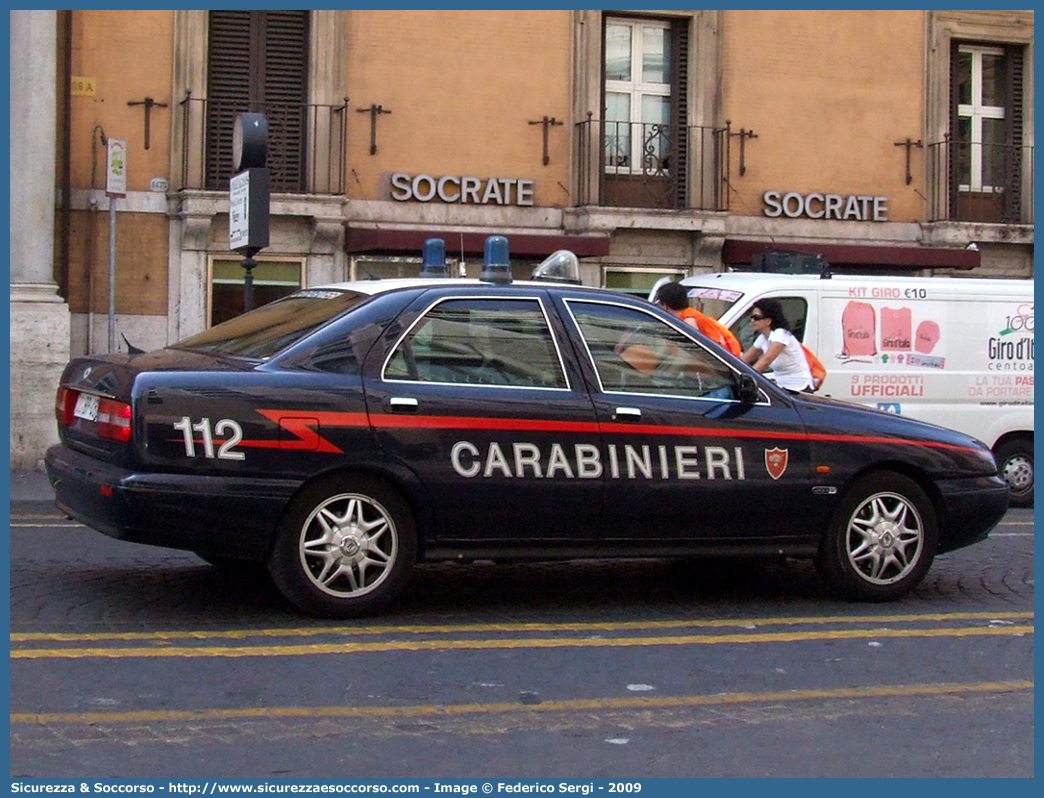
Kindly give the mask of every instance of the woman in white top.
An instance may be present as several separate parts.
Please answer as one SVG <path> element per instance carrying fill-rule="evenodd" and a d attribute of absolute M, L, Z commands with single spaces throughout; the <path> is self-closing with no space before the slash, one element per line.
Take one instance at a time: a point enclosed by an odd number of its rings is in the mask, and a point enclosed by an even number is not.
<path fill-rule="evenodd" d="M 742 355 L 742 359 L 760 372 L 771 370 L 775 381 L 779 386 L 794 391 L 810 390 L 813 381 L 810 368 L 800 342 L 790 330 L 780 303 L 771 299 L 761 299 L 753 308 L 751 317 L 757 337 L 751 347 Z"/>

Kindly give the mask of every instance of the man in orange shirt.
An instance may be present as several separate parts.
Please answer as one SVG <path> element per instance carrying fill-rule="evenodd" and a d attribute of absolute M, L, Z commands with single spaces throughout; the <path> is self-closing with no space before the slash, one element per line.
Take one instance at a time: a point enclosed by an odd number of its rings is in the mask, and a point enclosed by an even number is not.
<path fill-rule="evenodd" d="M 697 329 L 709 338 L 722 346 L 738 357 L 742 354 L 742 349 L 737 339 L 730 330 L 716 320 L 689 306 L 687 291 L 680 283 L 671 281 L 663 284 L 657 291 L 656 302 L 674 315 Z"/>

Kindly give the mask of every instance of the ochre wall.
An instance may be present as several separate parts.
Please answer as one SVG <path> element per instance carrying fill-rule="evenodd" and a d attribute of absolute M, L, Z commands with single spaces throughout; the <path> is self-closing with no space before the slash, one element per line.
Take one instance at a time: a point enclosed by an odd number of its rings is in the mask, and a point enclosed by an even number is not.
<path fill-rule="evenodd" d="M 168 272 L 167 245 L 168 228 L 166 216 L 161 214 L 117 212 L 116 233 L 116 309 L 119 314 L 165 316 L 167 312 Z M 109 214 L 105 211 L 72 211 L 70 223 L 69 308 L 74 313 L 85 313 L 92 309 L 96 313 L 108 313 L 109 235 Z M 93 302 L 89 305 L 93 281 Z"/>
<path fill-rule="evenodd" d="M 151 178 L 160 177 L 175 182 L 170 173 L 170 137 L 172 113 L 178 113 L 177 98 L 171 98 L 173 15 L 171 11 L 138 11 L 134 12 L 79 10 L 72 13 L 71 71 L 74 78 L 92 78 L 94 96 L 71 96 L 71 129 L 70 156 L 72 189 L 106 188 L 106 150 L 100 134 L 127 142 L 127 191 L 148 191 Z M 117 313 L 124 314 L 166 315 L 167 311 L 167 287 L 169 230 L 166 213 L 130 213 L 125 199 L 117 199 L 116 214 Z M 69 249 L 69 306 L 74 313 L 88 311 L 89 269 L 94 277 L 94 312 L 108 312 L 109 213 L 103 209 L 94 211 L 73 211 L 70 218 Z M 168 106 L 151 108 L 149 150 L 145 149 L 144 106 L 128 106 L 129 101 L 141 102 L 147 97 Z"/>
<path fill-rule="evenodd" d="M 99 125 L 106 136 L 127 141 L 127 190 L 148 190 L 150 178 L 167 177 L 170 167 L 170 134 L 172 114 L 178 112 L 180 98 L 171 98 L 171 68 L 173 56 L 173 13 L 169 11 L 108 11 L 78 10 L 73 12 L 72 76 L 94 78 L 95 95 L 71 97 L 72 119 L 72 180 L 75 187 L 91 186 L 92 132 Z M 167 108 L 154 107 L 151 111 L 149 151 L 144 148 L 144 106 L 127 106 L 130 101 L 141 102 L 148 96 L 158 103 L 167 103 Z M 104 188 L 106 171 L 104 146 L 97 142 L 95 152 L 95 187 Z"/>
<path fill-rule="evenodd" d="M 568 205 L 565 187 L 569 185 L 569 140 L 573 133 L 568 123 L 549 130 L 549 165 L 543 166 L 543 127 L 527 123 L 547 116 L 568 121 L 570 102 L 571 11 L 350 11 L 347 78 L 350 101 L 348 198 L 387 199 L 387 188 L 380 185 L 382 173 L 398 173 L 535 179 L 535 205 Z M 377 119 L 377 155 L 370 156 L 370 116 L 355 110 L 375 104 L 393 112 Z"/>
<path fill-rule="evenodd" d="M 913 149 L 913 183 L 906 185 L 905 150 L 894 142 L 920 139 L 923 128 L 925 20 L 924 11 L 725 11 L 724 20 L 723 118 L 732 120 L 734 128 L 752 129 L 759 137 L 746 142 L 746 175 L 738 177 L 738 140 L 733 139 L 732 213 L 760 215 L 765 190 L 889 196 L 890 221 L 920 221 L 923 217 L 923 150 Z"/>

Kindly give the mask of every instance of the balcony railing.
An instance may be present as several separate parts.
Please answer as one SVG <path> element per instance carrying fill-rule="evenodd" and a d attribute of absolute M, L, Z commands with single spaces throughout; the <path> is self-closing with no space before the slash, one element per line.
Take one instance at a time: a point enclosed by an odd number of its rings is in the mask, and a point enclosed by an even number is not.
<path fill-rule="evenodd" d="M 1031 225 L 1034 220 L 1034 148 L 1030 146 L 981 144 L 950 139 L 926 146 L 926 162 L 929 191 L 929 221 L 955 221 Z"/>
<path fill-rule="evenodd" d="M 181 103 L 182 143 L 182 164 L 181 189 L 227 191 L 232 171 L 232 133 L 235 116 L 244 112 L 265 113 L 268 124 L 268 161 L 272 192 L 303 194 L 343 194 L 345 190 L 345 158 L 347 135 L 347 98 L 342 105 L 275 103 L 253 103 L 245 107 L 242 103 L 196 98 L 188 94 Z"/>
<path fill-rule="evenodd" d="M 679 125 L 614 122 L 590 119 L 577 125 L 580 193 L 577 204 L 658 209 L 692 209 L 720 211 L 728 209 L 728 129 Z"/>

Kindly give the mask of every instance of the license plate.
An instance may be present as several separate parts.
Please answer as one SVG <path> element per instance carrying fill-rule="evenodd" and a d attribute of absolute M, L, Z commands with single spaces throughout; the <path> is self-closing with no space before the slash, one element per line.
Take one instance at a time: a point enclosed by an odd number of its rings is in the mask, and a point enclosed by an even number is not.
<path fill-rule="evenodd" d="M 98 413 L 99 399 L 96 395 L 82 394 L 78 398 L 73 412 L 74 417 L 84 419 L 90 421 L 96 421 Z"/>

